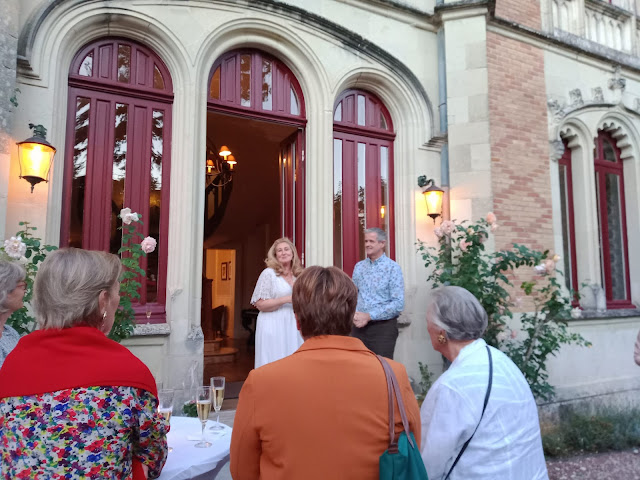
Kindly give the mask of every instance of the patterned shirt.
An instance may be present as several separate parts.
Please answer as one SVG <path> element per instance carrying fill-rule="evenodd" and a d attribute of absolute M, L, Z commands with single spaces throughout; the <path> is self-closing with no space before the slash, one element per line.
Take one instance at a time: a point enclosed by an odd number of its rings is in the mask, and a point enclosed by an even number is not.
<path fill-rule="evenodd" d="M 169 426 L 157 412 L 157 398 L 145 390 L 131 387 L 84 387 L 62 390 L 51 393 L 0 399 L 0 441 L 1 479 L 46 479 L 50 480 L 127 479 L 132 476 L 132 457 L 136 458 L 149 467 L 149 478 L 157 478 L 166 460 L 167 452 L 166 434 Z"/>
<path fill-rule="evenodd" d="M 4 362 L 4 361 L 7 356 L 16 346 L 20 338 L 20 336 L 16 330 L 6 324 L 3 329 L 2 336 L 0 339 L 0 368 Z"/>
<path fill-rule="evenodd" d="M 384 254 L 373 262 L 368 258 L 356 263 L 353 274 L 353 281 L 358 289 L 357 311 L 370 314 L 371 320 L 385 320 L 397 317 L 404 308 L 404 285 L 402 272 L 399 265 Z"/>

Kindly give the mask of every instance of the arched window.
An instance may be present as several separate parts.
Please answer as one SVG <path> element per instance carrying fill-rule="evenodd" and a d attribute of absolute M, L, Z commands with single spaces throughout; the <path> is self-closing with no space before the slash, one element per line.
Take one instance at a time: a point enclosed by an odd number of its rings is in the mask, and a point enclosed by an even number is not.
<path fill-rule="evenodd" d="M 634 307 L 631 302 L 629 268 L 627 244 L 627 234 L 623 166 L 619 150 L 614 139 L 608 132 L 599 131 L 594 152 L 595 177 L 600 239 L 600 254 L 602 285 L 605 290 L 608 308 Z"/>
<path fill-rule="evenodd" d="M 121 245 L 118 215 L 123 206 L 143 215 L 142 233 L 158 239 L 158 248 L 141 261 L 141 267 L 148 273 L 141 281 L 140 297 L 135 314 L 146 321 L 164 321 L 165 311 L 169 192 L 172 84 L 170 75 L 165 65 L 154 52 L 140 44 L 125 39 L 107 38 L 93 42 L 80 50 L 72 62 L 69 74 L 69 94 L 61 245 L 117 253 Z"/>
<path fill-rule="evenodd" d="M 282 62 L 262 52 L 255 50 L 235 50 L 225 54 L 216 61 L 211 70 L 209 82 L 208 102 L 210 106 L 215 106 L 216 110 L 247 115 L 254 113 L 260 116 L 264 114 L 272 118 L 279 116 L 288 121 L 305 119 L 305 115 L 302 91 L 294 75 Z"/>
<path fill-rule="evenodd" d="M 393 196 L 393 141 L 395 136 L 390 115 L 380 100 L 368 92 L 357 90 L 347 90 L 338 97 L 334 110 L 334 198 L 333 202 L 334 220 L 333 228 L 334 236 L 334 264 L 351 274 L 356 263 L 365 257 L 364 248 L 364 229 L 378 227 L 386 231 L 389 237 L 387 245 L 387 254 L 393 257 L 395 253 Z"/>
<path fill-rule="evenodd" d="M 565 141 L 563 155 L 558 161 L 559 183 L 563 246 L 563 273 L 566 286 L 568 290 L 579 290 L 577 271 L 575 230 L 572 175 L 571 152 Z"/>

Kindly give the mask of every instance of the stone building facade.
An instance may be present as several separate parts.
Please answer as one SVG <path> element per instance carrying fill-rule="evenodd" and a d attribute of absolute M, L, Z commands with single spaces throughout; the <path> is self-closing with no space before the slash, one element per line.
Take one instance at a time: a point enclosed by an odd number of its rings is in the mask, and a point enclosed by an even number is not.
<path fill-rule="evenodd" d="M 1 152 L 0 227 L 8 234 L 25 218 L 38 226 L 48 244 L 74 244 L 73 165 L 89 169 L 96 137 L 80 138 L 80 118 L 100 111 L 113 123 L 109 108 L 119 111 L 124 104 L 155 112 L 151 164 L 161 158 L 171 168 L 158 234 L 161 255 L 147 284 L 154 288 L 150 323 L 143 320 L 127 343 L 165 384 L 179 385 L 192 361 L 203 363 L 202 323 L 203 277 L 212 268 L 227 290 L 214 290 L 214 295 L 230 295 L 228 334 L 241 336 L 240 313 L 246 307 L 265 247 L 282 233 L 293 234 L 307 264 L 350 266 L 358 254 L 358 227 L 379 224 L 393 236 L 392 253 L 404 271 L 407 299 L 396 356 L 417 379 L 419 361 L 440 372 L 442 359 L 431 349 L 423 318 L 430 287 L 414 246 L 416 239 L 437 243 L 416 179 L 425 173 L 447 188 L 449 199 L 445 215 L 459 220 L 479 218 L 494 210 L 501 224 L 492 247 L 503 248 L 515 242 L 568 256 L 573 286 L 589 284 L 592 297 L 605 296 L 610 307 L 570 324 L 594 344 L 592 349 L 565 348 L 550 365 L 550 382 L 557 387 L 559 403 L 597 398 L 626 401 L 640 388 L 640 372 L 632 360 L 633 341 L 640 325 L 640 256 L 633 247 L 640 239 L 640 63 L 639 6 L 632 0 L 403 0 L 290 0 L 174 0 L 152 1 L 7 0 L 0 46 L 3 62 L 0 115 L 9 154 Z M 227 234 L 203 240 L 208 186 L 204 161 L 229 138 L 245 153 L 234 176 L 234 195 L 249 203 L 233 205 L 220 225 Z M 28 184 L 18 178 L 17 141 L 27 137 L 27 123 L 44 123 L 58 152 L 49 181 L 30 194 Z M 373 180 L 359 177 L 359 146 L 349 157 L 349 141 L 359 145 L 378 162 Z M 250 177 L 242 162 L 266 179 L 288 174 L 285 158 L 296 165 L 291 185 L 271 186 Z M 250 162 L 261 153 L 244 144 L 243 137 L 273 152 L 273 172 Z M 280 209 L 272 223 L 249 216 L 271 201 Z M 348 214 L 346 191 L 351 188 L 367 197 L 349 199 L 357 210 Z M 6 103 L 15 83 L 21 91 L 17 109 Z M 158 203 L 148 197 L 135 199 L 151 214 Z M 136 145 L 136 130 L 126 130 L 131 146 Z M 159 193 L 158 180 L 144 186 Z M 612 233 L 602 237 L 603 218 Z M 614 155 L 609 171 L 603 155 Z M 227 86 L 237 80 L 238 92 Z M 279 100 L 286 110 L 275 112 Z M 355 111 L 351 124 L 346 112 Z"/>

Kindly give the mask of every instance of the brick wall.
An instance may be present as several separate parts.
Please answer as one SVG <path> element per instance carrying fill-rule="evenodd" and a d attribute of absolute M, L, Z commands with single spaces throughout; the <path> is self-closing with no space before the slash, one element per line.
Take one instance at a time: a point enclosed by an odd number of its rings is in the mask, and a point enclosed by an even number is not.
<path fill-rule="evenodd" d="M 496 0 L 495 16 L 507 20 L 538 30 L 541 30 L 541 23 L 540 0 Z"/>
<path fill-rule="evenodd" d="M 549 164 L 549 150 L 544 72 L 544 55 L 542 50 L 492 32 L 487 32 L 487 58 L 488 64 L 492 183 L 494 198 L 494 208 L 500 227 L 496 232 L 496 248 L 508 247 L 513 243 L 520 243 L 538 249 L 553 249 L 552 211 Z"/>

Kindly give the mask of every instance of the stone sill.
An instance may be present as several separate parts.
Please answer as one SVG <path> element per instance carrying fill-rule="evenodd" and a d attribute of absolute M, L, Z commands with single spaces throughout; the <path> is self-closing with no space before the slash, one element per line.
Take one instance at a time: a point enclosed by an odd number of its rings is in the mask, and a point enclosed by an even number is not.
<path fill-rule="evenodd" d="M 617 319 L 635 317 L 640 317 L 640 309 L 636 308 L 630 309 L 612 309 L 604 311 L 584 310 L 582 312 L 582 316 L 576 319 L 572 319 L 567 322 L 571 323 L 573 321 L 589 320 L 602 319 Z"/>
<path fill-rule="evenodd" d="M 137 324 L 134 328 L 134 330 L 131 337 L 158 336 L 169 336 L 171 332 L 171 326 L 167 323 L 159 323 L 155 324 L 149 323 L 144 324 Z"/>

